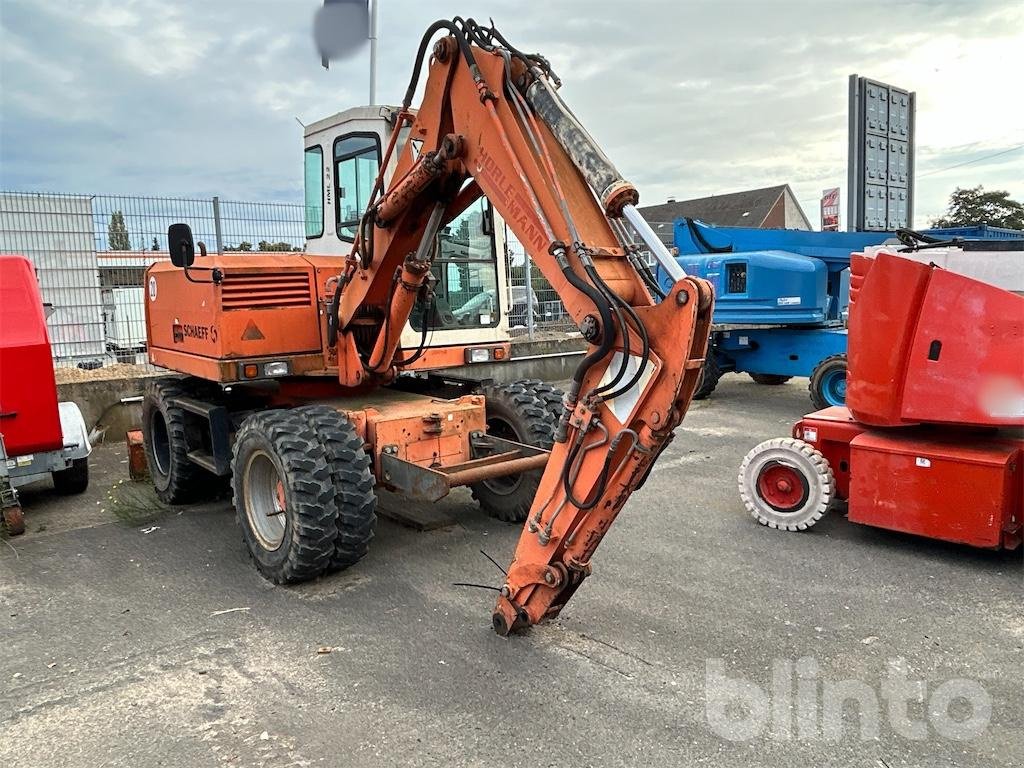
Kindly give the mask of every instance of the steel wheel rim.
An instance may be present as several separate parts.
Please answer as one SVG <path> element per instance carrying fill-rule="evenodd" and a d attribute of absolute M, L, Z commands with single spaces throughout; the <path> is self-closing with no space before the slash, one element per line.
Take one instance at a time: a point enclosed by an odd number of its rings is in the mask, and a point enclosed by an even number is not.
<path fill-rule="evenodd" d="M 268 551 L 278 550 L 284 542 L 286 525 L 286 502 L 283 481 L 277 468 L 270 456 L 265 451 L 257 451 L 250 456 L 246 464 L 244 476 L 244 504 L 246 516 L 250 528 L 261 546 Z"/>
<path fill-rule="evenodd" d="M 834 371 L 826 375 L 823 383 L 822 390 L 826 400 L 833 406 L 840 406 L 845 404 L 845 400 L 847 385 L 847 377 L 845 371 Z"/>
<path fill-rule="evenodd" d="M 809 496 L 809 484 L 798 468 L 782 462 L 773 460 L 765 463 L 759 470 L 756 482 L 757 492 L 763 501 L 776 511 L 783 514 L 789 514 L 800 511 L 806 503 Z"/>
<path fill-rule="evenodd" d="M 517 490 L 522 480 L 521 472 L 518 474 L 492 478 L 483 481 L 484 485 L 495 494 L 502 495 L 511 495 Z M 494 417 L 487 420 L 488 434 L 495 437 L 522 443 L 523 442 L 511 423 L 502 418 Z"/>
<path fill-rule="evenodd" d="M 163 414 L 159 409 L 155 409 L 150 419 L 150 430 L 152 437 L 153 456 L 157 471 L 163 477 L 169 476 L 171 459 L 170 452 L 170 442 L 167 424 Z"/>

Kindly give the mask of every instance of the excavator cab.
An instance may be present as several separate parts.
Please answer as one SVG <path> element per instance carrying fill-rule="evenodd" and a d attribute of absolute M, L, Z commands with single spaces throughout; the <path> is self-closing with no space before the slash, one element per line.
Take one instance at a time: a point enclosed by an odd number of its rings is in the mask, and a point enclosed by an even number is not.
<path fill-rule="evenodd" d="M 527 309 L 523 298 L 513 296 L 509 289 L 505 225 L 485 196 L 480 198 L 437 233 L 430 275 L 433 297 L 426 305 L 418 299 L 400 337 L 402 348 L 416 348 L 425 325 L 433 347 L 467 346 L 508 341 L 510 324 L 522 324 Z M 383 149 L 388 146 L 399 110 L 396 106 L 353 107 L 309 125 L 305 129 L 304 170 L 307 253 L 315 255 L 334 255 L 349 252 L 380 167 Z M 385 170 L 384 185 L 388 186 L 411 130 L 406 124 Z"/>

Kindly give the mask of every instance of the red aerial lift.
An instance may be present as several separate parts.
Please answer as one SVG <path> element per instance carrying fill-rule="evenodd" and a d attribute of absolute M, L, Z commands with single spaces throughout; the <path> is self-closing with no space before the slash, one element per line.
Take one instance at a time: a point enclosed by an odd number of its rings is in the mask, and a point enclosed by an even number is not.
<path fill-rule="evenodd" d="M 849 340 L 849 381 L 846 407 L 832 407 L 807 415 L 794 425 L 791 437 L 768 440 L 749 451 L 739 471 L 739 489 L 746 507 L 763 525 L 784 530 L 804 530 L 817 523 L 834 499 L 847 500 L 849 521 L 983 548 L 1012 549 L 1021 546 L 1024 488 L 1024 297 L 923 261 L 883 250 L 874 256 L 854 254 L 851 265 Z M 1006 247 L 1005 259 L 1019 258 L 1019 244 Z"/>

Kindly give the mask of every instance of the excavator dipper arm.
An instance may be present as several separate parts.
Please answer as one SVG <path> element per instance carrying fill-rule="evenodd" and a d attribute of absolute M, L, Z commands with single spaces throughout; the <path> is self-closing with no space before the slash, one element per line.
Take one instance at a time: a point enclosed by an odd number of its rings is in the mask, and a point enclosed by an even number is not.
<path fill-rule="evenodd" d="M 514 49 L 496 29 L 458 18 L 433 24 L 424 36 L 394 137 L 405 122 L 412 127 L 402 148 L 393 140 L 387 152 L 400 151 L 393 183 L 385 190 L 379 179 L 342 277 L 333 322 L 339 330 L 339 377 L 355 386 L 373 376 L 387 381 L 408 361 L 396 360 L 400 333 L 418 295 L 429 300 L 427 279 L 438 230 L 484 193 L 557 292 L 590 346 L 572 379 L 555 437 L 556 441 L 493 614 L 493 629 L 503 635 L 556 615 L 591 571 L 591 557 L 631 493 L 641 486 L 687 410 L 698 381 L 708 337 L 713 297 L 709 283 L 684 274 L 636 211 L 637 190 L 623 178 L 557 95 L 558 81 L 543 58 Z M 628 238 L 625 218 L 676 282 L 658 304 L 651 298 L 659 289 Z M 417 111 L 409 110 L 422 64 L 434 34 L 447 31 L 433 46 L 422 101 Z M 372 349 L 354 337 L 370 321 L 377 330 Z"/>

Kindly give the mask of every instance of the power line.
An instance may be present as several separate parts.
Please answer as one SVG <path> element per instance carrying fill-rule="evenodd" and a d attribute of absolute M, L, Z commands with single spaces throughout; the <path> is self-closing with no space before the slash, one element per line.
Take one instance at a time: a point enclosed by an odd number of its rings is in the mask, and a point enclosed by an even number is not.
<path fill-rule="evenodd" d="M 938 169 L 921 174 L 917 174 L 917 177 L 920 178 L 940 173 L 957 168 L 985 161 L 991 159 L 1017 151 L 1024 148 L 1024 143 L 1014 147 L 989 155 L 952 165 L 944 168 Z"/>

